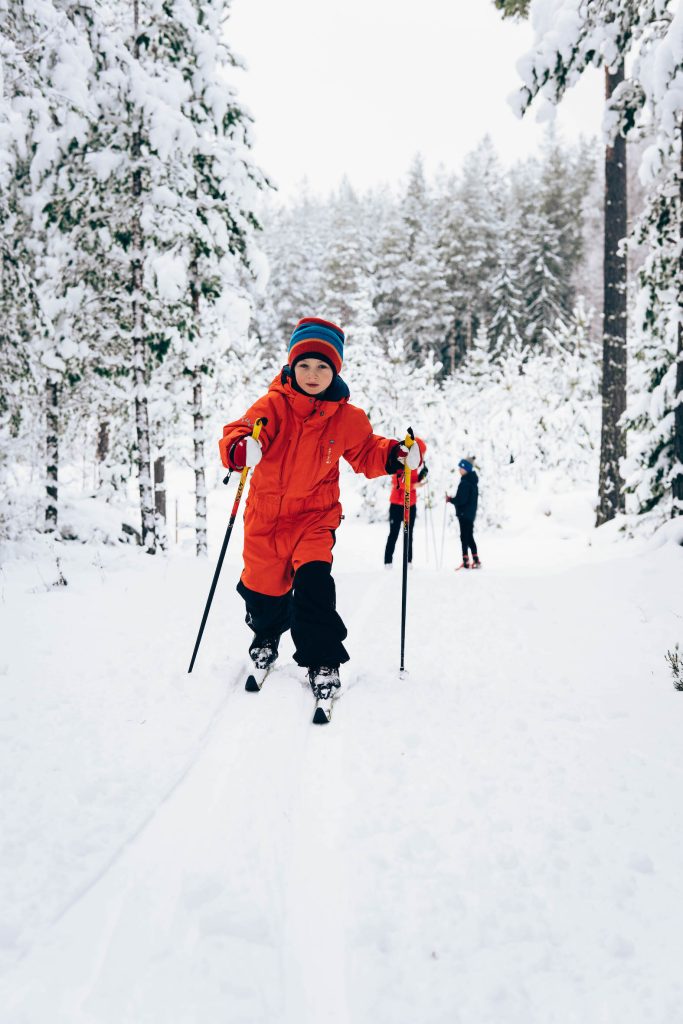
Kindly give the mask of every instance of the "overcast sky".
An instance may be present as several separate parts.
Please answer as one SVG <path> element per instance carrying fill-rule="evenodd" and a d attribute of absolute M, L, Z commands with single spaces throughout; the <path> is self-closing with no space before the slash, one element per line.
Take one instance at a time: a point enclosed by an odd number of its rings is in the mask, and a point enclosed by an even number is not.
<path fill-rule="evenodd" d="M 521 122 L 515 117 L 506 100 L 519 81 L 514 62 L 531 45 L 531 27 L 502 21 L 490 0 L 234 0 L 228 30 L 230 45 L 247 62 L 248 70 L 237 78 L 240 95 L 255 119 L 255 158 L 286 198 L 293 195 L 305 175 L 315 191 L 327 193 L 345 173 L 358 189 L 386 183 L 396 185 L 419 150 L 430 173 L 440 164 L 455 171 L 485 133 L 489 133 L 505 163 L 536 150 L 544 130 L 532 109 Z M 596 71 L 580 84 L 562 103 L 555 124 L 567 140 L 599 133 L 602 107 L 602 80 Z"/>

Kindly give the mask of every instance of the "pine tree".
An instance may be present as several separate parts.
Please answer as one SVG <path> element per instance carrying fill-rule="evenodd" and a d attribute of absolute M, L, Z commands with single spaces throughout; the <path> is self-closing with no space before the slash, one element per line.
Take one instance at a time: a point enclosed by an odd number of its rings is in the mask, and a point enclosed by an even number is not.
<path fill-rule="evenodd" d="M 187 259 L 186 323 L 181 324 L 184 371 L 191 379 L 196 513 L 197 555 L 207 554 L 206 499 L 204 447 L 203 380 L 215 371 L 218 335 L 230 311 L 230 304 L 247 298 L 249 280 L 240 272 L 249 271 L 253 232 L 258 226 L 254 211 L 256 189 L 266 184 L 249 159 L 249 120 L 221 74 L 236 61 L 223 39 L 231 0 L 192 0 L 190 7 L 179 1 L 174 24 L 183 30 L 183 38 L 174 49 L 184 80 L 191 82 L 191 95 L 181 110 L 196 132 L 191 165 L 192 175 L 182 233 Z"/>
<path fill-rule="evenodd" d="M 638 513 L 655 513 L 657 520 L 664 511 L 680 515 L 678 485 L 681 474 L 680 425 L 676 423 L 681 405 L 681 320 L 676 311 L 683 303 L 680 234 L 683 174 L 674 164 L 669 164 L 668 182 L 658 175 L 658 184 L 661 189 L 658 205 L 650 207 L 641 221 L 638 238 L 647 245 L 648 254 L 639 271 L 639 292 L 636 310 L 636 343 L 634 361 L 635 390 L 628 409 L 626 421 L 634 436 L 633 451 L 626 464 L 626 492 L 635 496 Z"/>
<path fill-rule="evenodd" d="M 16 368 L 30 372 L 37 391 L 31 393 L 45 417 L 46 487 L 45 529 L 54 533 L 58 525 L 59 441 L 63 418 L 63 403 L 66 390 L 80 379 L 82 354 L 72 336 L 60 297 L 61 269 L 65 260 L 65 247 L 58 231 L 53 229 L 52 206 L 68 186 L 62 171 L 74 147 L 82 140 L 95 110 L 89 80 L 94 65 L 88 35 L 99 23 L 98 2 L 62 2 L 39 0 L 29 11 L 23 5 L 0 4 L 4 29 L 2 85 L 7 147 L 1 187 L 0 212 L 3 222 L 2 306 L 13 358 L 8 362 L 14 379 L 6 394 L 24 398 L 27 392 L 17 383 Z M 14 408 L 15 428 L 19 411 Z"/>
<path fill-rule="evenodd" d="M 619 244 L 626 234 L 626 159 L 623 129 L 627 126 L 622 118 L 612 123 L 605 161 L 606 175 L 603 349 L 603 413 L 599 492 L 598 525 L 612 518 L 623 506 L 622 482 L 619 463 L 625 454 L 625 438 L 620 422 L 626 399 L 626 262 Z M 624 5 L 615 0 L 584 5 L 560 37 L 555 32 L 552 11 L 559 13 L 558 0 L 537 1 L 532 7 L 532 15 L 543 6 L 543 18 L 538 20 L 539 31 L 534 51 L 523 67 L 525 83 L 518 96 L 517 111 L 522 115 L 539 92 L 556 104 L 590 63 L 604 63 L 608 108 L 613 94 L 622 89 L 624 57 L 640 15 L 632 9 L 638 5 Z"/>
<path fill-rule="evenodd" d="M 401 313 L 398 319 L 397 330 L 409 342 L 414 358 L 422 363 L 430 351 L 436 360 L 440 360 L 447 345 L 447 340 L 453 317 L 450 292 L 446 280 L 446 268 L 439 246 L 439 235 L 435 206 L 428 195 L 421 222 L 415 233 L 412 245 L 412 256 L 403 267 L 401 295 Z"/>
<path fill-rule="evenodd" d="M 491 291 L 491 301 L 492 315 L 488 330 L 490 345 L 494 358 L 500 358 L 502 353 L 521 344 L 524 315 L 524 305 L 518 263 L 515 257 L 515 249 L 511 236 L 514 229 L 503 232 L 500 242 L 497 273 L 492 282 Z"/>
<path fill-rule="evenodd" d="M 360 294 L 363 282 L 369 275 L 369 248 L 364 237 L 363 228 L 364 223 L 362 205 L 348 181 L 344 178 L 332 203 L 329 243 L 323 264 L 322 307 L 327 317 L 342 325 L 348 324 L 353 316 L 354 306 Z"/>
<path fill-rule="evenodd" d="M 500 227 L 505 215 L 505 196 L 502 184 L 503 176 L 491 140 L 487 137 L 465 160 L 461 177 L 451 192 L 451 208 L 445 212 L 442 224 L 440 248 L 446 269 L 446 281 L 449 289 L 455 317 L 454 333 L 455 337 L 454 347 L 458 357 L 455 362 L 461 361 L 472 342 L 482 320 L 490 320 L 494 312 L 492 295 L 493 283 L 497 276 Z"/>

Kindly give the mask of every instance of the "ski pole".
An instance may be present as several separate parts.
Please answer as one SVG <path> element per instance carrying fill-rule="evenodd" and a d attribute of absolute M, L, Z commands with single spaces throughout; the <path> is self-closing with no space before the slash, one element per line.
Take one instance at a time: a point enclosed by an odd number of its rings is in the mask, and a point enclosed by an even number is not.
<path fill-rule="evenodd" d="M 201 622 L 188 671 L 188 674 L 192 672 L 213 598 L 232 531 L 237 514 L 239 505 L 249 471 L 249 467 L 245 467 L 241 472 L 240 479 L 232 511 L 207 600 Z M 268 423 L 267 418 L 261 417 L 255 421 L 251 436 L 257 441 L 262 427 Z M 223 482 L 228 484 L 231 474 L 230 472 Z"/>
<path fill-rule="evenodd" d="M 447 515 L 447 509 L 448 503 L 446 500 L 444 503 L 444 511 L 442 528 L 441 547 L 439 562 L 439 570 L 442 568 L 444 552 L 445 542 L 445 538 Z"/>
<path fill-rule="evenodd" d="M 429 526 L 431 511 L 431 506 L 429 490 L 429 485 L 427 482 L 426 487 L 427 496 L 424 505 L 425 533 L 426 555 L 426 562 L 429 563 Z"/>
<path fill-rule="evenodd" d="M 431 498 L 431 493 L 428 481 L 427 484 L 427 499 L 429 511 L 429 514 L 427 522 L 431 532 L 432 545 L 435 562 L 435 567 L 438 567 L 438 556 L 436 536 L 434 523 L 433 506 Z"/>
<path fill-rule="evenodd" d="M 411 470 L 406 460 L 404 467 L 404 505 L 403 528 L 403 562 L 402 585 L 401 634 L 400 674 L 405 672 L 404 660 L 407 592 L 407 587 L 410 517 L 410 486 Z M 403 444 L 408 450 L 415 443 L 413 429 L 409 428 Z"/>

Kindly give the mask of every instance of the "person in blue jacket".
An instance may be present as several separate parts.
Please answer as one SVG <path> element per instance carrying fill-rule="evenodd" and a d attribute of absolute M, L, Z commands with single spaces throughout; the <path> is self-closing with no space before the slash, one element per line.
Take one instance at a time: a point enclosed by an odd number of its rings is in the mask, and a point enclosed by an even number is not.
<path fill-rule="evenodd" d="M 466 459 L 461 459 L 458 465 L 461 478 L 455 496 L 446 496 L 446 501 L 454 505 L 460 531 L 463 559 L 462 568 L 479 568 L 481 564 L 473 534 L 474 521 L 476 517 L 478 498 L 478 477 L 471 462 Z M 470 550 L 472 554 L 472 562 L 470 563 Z"/>

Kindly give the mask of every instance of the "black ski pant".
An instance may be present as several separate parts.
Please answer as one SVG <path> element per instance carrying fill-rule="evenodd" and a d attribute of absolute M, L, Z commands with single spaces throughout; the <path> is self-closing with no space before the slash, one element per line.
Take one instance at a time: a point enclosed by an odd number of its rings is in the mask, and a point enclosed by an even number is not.
<path fill-rule="evenodd" d="M 473 532 L 474 520 L 467 519 L 458 515 L 458 521 L 459 525 L 463 558 L 468 555 L 468 548 L 473 555 L 477 555 L 477 547 L 474 539 Z"/>
<path fill-rule="evenodd" d="M 266 595 L 249 589 L 239 580 L 237 590 L 246 602 L 246 622 L 256 635 L 251 647 L 258 646 L 258 641 L 269 638 L 278 638 L 289 628 L 295 645 L 294 659 L 301 667 L 338 667 L 350 659 L 342 641 L 347 637 L 347 630 L 336 609 L 336 589 L 331 573 L 331 564 L 323 561 L 312 561 L 299 567 L 294 576 L 292 590 L 281 596 Z"/>
<path fill-rule="evenodd" d="M 392 564 L 396 542 L 403 525 L 404 511 L 403 505 L 394 504 L 392 503 L 389 510 L 389 516 L 390 528 L 385 550 L 384 564 Z M 412 563 L 413 549 L 413 531 L 417 505 L 410 506 L 408 549 L 408 561 Z"/>

